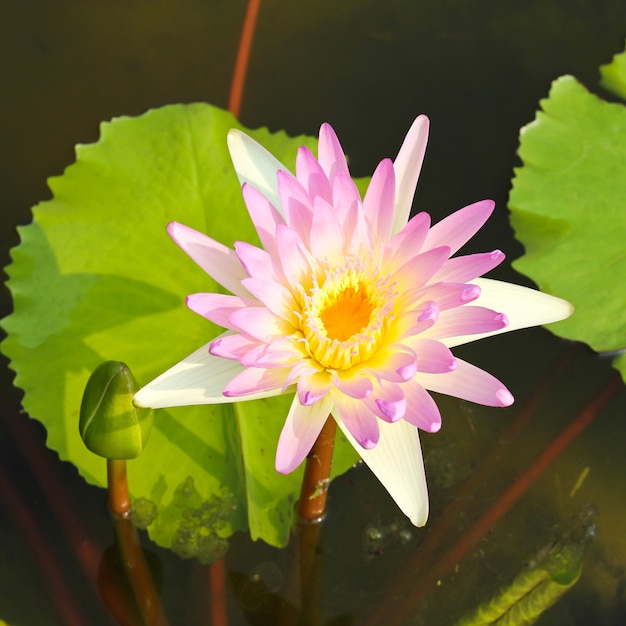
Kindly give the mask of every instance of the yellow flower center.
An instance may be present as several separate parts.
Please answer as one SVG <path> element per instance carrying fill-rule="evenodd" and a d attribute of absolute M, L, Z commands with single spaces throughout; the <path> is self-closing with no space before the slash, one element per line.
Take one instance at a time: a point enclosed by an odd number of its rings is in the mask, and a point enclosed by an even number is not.
<path fill-rule="evenodd" d="M 357 260 L 348 260 L 343 265 L 326 268 L 321 279 L 314 279 L 312 288 L 305 294 L 301 327 L 310 356 L 326 369 L 345 370 L 369 359 L 376 351 L 393 317 L 393 286 L 376 272 L 372 272 L 365 264 Z"/>
<path fill-rule="evenodd" d="M 319 317 L 327 333 L 327 337 L 331 340 L 335 339 L 343 342 L 363 330 L 369 323 L 371 314 L 374 310 L 374 306 L 367 294 L 363 285 L 357 283 L 356 287 L 350 286 L 335 294 L 326 292 L 328 298 L 319 313 Z"/>

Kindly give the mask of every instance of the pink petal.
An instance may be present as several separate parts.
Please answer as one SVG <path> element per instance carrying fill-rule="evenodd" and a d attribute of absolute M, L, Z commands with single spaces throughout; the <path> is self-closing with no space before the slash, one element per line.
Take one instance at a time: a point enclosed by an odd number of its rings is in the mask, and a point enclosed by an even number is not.
<path fill-rule="evenodd" d="M 428 118 L 422 115 L 415 120 L 405 138 L 394 163 L 396 189 L 395 194 L 395 212 L 392 233 L 398 233 L 407 223 L 411 208 L 416 187 L 423 161 L 428 138 L 429 122 Z"/>
<path fill-rule="evenodd" d="M 423 334 L 428 337 L 439 339 L 470 335 L 477 333 L 488 333 L 505 328 L 508 324 L 508 319 L 506 315 L 483 307 L 469 305 L 441 312 L 437 323 Z"/>
<path fill-rule="evenodd" d="M 295 362 L 302 361 L 302 353 L 297 346 L 297 342 L 290 337 L 280 337 L 277 339 L 272 340 L 269 344 L 263 343 L 249 351 L 241 358 L 241 364 L 245 366 L 265 368 L 290 367 Z M 291 384 L 288 379 L 287 384 Z"/>
<path fill-rule="evenodd" d="M 278 224 L 284 224 L 284 220 L 273 204 L 258 190 L 250 185 L 245 184 L 242 189 L 242 193 L 250 216 L 264 249 L 272 255 L 276 253 L 275 233 Z"/>
<path fill-rule="evenodd" d="M 404 415 L 406 411 L 407 405 L 406 397 L 403 390 L 403 384 L 385 382 L 377 385 L 371 395 L 364 399 L 364 401 L 370 410 L 379 417 L 388 422 L 395 422 L 401 419 Z"/>
<path fill-rule="evenodd" d="M 233 250 L 195 230 L 176 222 L 171 222 L 167 228 L 168 233 L 175 242 L 185 252 L 212 278 L 218 283 L 236 295 L 243 296 L 249 295 L 241 285 L 241 279 L 245 277 L 245 272 Z"/>
<path fill-rule="evenodd" d="M 307 190 L 310 198 L 314 199 L 319 196 L 329 203 L 332 203 L 332 193 L 331 186 L 327 177 L 319 163 L 307 147 L 302 146 L 298 150 L 296 161 L 296 168 L 297 178 L 305 190 Z"/>
<path fill-rule="evenodd" d="M 417 366 L 419 372 L 438 373 L 443 373 L 451 371 L 456 368 L 456 359 L 448 347 L 436 340 L 419 338 L 410 342 L 411 347 L 417 355 Z"/>
<path fill-rule="evenodd" d="M 505 258 L 504 253 L 499 250 L 495 250 L 492 252 L 456 257 L 448 260 L 438 273 L 432 279 L 433 282 L 438 281 L 442 281 L 464 283 L 468 282 L 488 272 L 500 264 Z"/>
<path fill-rule="evenodd" d="M 223 334 L 211 342 L 209 346 L 209 351 L 211 355 L 239 361 L 251 350 L 258 345 L 257 341 L 240 334 Z"/>
<path fill-rule="evenodd" d="M 405 382 L 402 386 L 407 398 L 407 408 L 403 418 L 411 424 L 427 432 L 432 433 L 437 432 L 441 427 L 441 415 L 435 401 L 425 389 L 415 380 Z"/>
<path fill-rule="evenodd" d="M 266 356 L 266 355 L 269 344 L 263 343 L 258 343 L 244 354 L 240 360 L 241 365 L 248 368 L 252 367 L 257 368 L 267 368 L 267 366 L 261 365 L 258 362 Z M 281 363 L 282 367 L 286 367 L 286 363 Z"/>
<path fill-rule="evenodd" d="M 197 350 L 169 369 L 137 392 L 134 397 L 134 401 L 138 406 L 156 408 L 232 402 L 222 393 L 231 378 L 244 370 L 238 362 L 211 355 L 207 344 Z M 273 389 L 260 390 L 249 395 L 246 399 L 258 399 L 283 394 L 281 386 Z"/>
<path fill-rule="evenodd" d="M 501 382 L 490 374 L 473 365 L 457 358 L 457 367 L 454 371 L 444 374 L 427 374 L 417 373 L 416 380 L 426 389 L 467 400 L 488 406 L 503 407 L 511 405 L 514 400 L 512 395 Z"/>
<path fill-rule="evenodd" d="M 350 175 L 343 150 L 333 129 L 329 124 L 325 123 L 320 127 L 318 149 L 318 160 L 332 186 L 336 174 L 343 173 Z"/>
<path fill-rule="evenodd" d="M 298 396 L 301 404 L 305 406 L 309 406 L 317 402 L 327 394 L 332 386 L 331 378 L 327 372 L 314 371 L 305 375 L 300 375 L 297 382 L 297 386 Z"/>
<path fill-rule="evenodd" d="M 271 369 L 251 367 L 246 367 L 228 382 L 223 391 L 224 395 L 228 398 L 237 398 L 251 395 L 266 391 L 277 390 L 285 391 L 284 384 L 289 370 L 285 368 L 275 368 Z"/>
<path fill-rule="evenodd" d="M 337 371 L 338 378 L 337 383 L 337 388 L 345 394 L 355 399 L 361 400 L 371 395 L 373 388 L 373 384 L 371 378 L 364 374 L 349 370 L 345 371 Z"/>
<path fill-rule="evenodd" d="M 382 380 L 394 382 L 403 382 L 412 378 L 417 371 L 417 358 L 415 352 L 406 346 L 399 344 L 393 344 L 390 346 L 380 350 L 366 363 L 366 370 L 378 380 Z"/>
<path fill-rule="evenodd" d="M 310 406 L 302 406 L 296 396 L 293 401 L 284 426 L 280 435 L 277 448 L 275 466 L 277 471 L 284 474 L 289 473 L 299 466 L 310 451 L 330 414 L 333 408 L 333 402 L 329 396 Z"/>
<path fill-rule="evenodd" d="M 348 254 L 349 246 L 351 240 L 358 220 L 358 208 L 361 203 L 360 195 L 353 181 L 348 175 L 340 173 L 335 178 L 333 182 L 333 194 L 332 205 L 335 216 L 340 226 L 344 243 L 343 252 L 344 256 Z"/>
<path fill-rule="evenodd" d="M 332 187 L 332 206 L 336 208 L 339 222 L 345 227 L 349 227 L 350 233 L 356 222 L 356 205 L 361 202 L 360 194 L 352 178 L 347 173 L 340 173 L 335 176 Z"/>
<path fill-rule="evenodd" d="M 305 377 L 316 373 L 323 372 L 323 368 L 309 357 L 305 356 L 303 352 L 301 352 L 301 358 L 292 364 L 287 380 L 287 384 L 292 384 L 301 377 Z"/>
<path fill-rule="evenodd" d="M 422 333 L 433 327 L 437 320 L 439 315 L 439 310 L 437 304 L 433 301 L 427 301 L 419 304 L 421 306 L 414 310 L 404 310 L 399 313 L 394 324 L 394 329 L 398 339 L 409 337 Z"/>
<path fill-rule="evenodd" d="M 267 309 L 262 307 L 246 307 L 236 311 L 229 317 L 229 326 L 239 330 L 256 339 L 266 342 L 268 342 L 275 338 L 283 337 L 292 333 L 293 329 L 288 323 L 275 315 Z"/>
<path fill-rule="evenodd" d="M 346 248 L 346 255 L 353 256 L 364 258 L 371 258 L 373 253 L 373 239 L 375 238 L 367 222 L 361 203 L 359 202 L 356 208 L 356 218 L 353 230 L 350 239 Z"/>
<path fill-rule="evenodd" d="M 359 445 L 365 449 L 370 449 L 374 447 L 379 439 L 379 430 L 378 421 L 375 415 L 370 411 L 362 400 L 353 399 L 334 389 L 329 394 L 334 399 L 335 407 L 333 414 L 337 421 L 343 423 Z"/>
<path fill-rule="evenodd" d="M 280 225 L 277 229 L 277 236 L 278 252 L 283 273 L 286 279 L 293 288 L 297 289 L 301 282 L 303 276 L 311 276 L 312 272 L 311 264 L 312 260 L 302 241 L 296 232 L 288 227 Z"/>
<path fill-rule="evenodd" d="M 216 324 L 225 328 L 232 328 L 228 318 L 237 310 L 258 304 L 254 300 L 241 298 L 217 293 L 200 293 L 189 295 L 186 300 L 188 308 Z"/>
<path fill-rule="evenodd" d="M 322 198 L 319 197 L 314 200 L 314 208 L 310 236 L 310 250 L 314 258 L 322 260 L 334 261 L 342 256 L 344 244 L 344 234 L 341 229 L 339 222 L 335 214 L 335 209 Z"/>
<path fill-rule="evenodd" d="M 241 263 L 250 277 L 272 281 L 279 283 L 282 277 L 279 273 L 279 271 L 275 264 L 274 258 L 266 251 L 246 242 L 236 241 L 234 244 L 235 251 Z"/>
<path fill-rule="evenodd" d="M 281 203 L 283 211 L 286 217 L 286 222 L 289 227 L 299 234 L 302 241 L 308 244 L 312 218 L 312 209 L 311 198 L 296 178 L 291 174 L 287 172 L 278 172 L 278 186 L 281 199 Z"/>
<path fill-rule="evenodd" d="M 492 200 L 484 200 L 465 207 L 453 213 L 436 224 L 431 228 L 427 236 L 424 248 L 429 249 L 444 245 L 449 246 L 452 255 L 463 246 L 485 223 L 493 211 L 495 204 Z"/>
<path fill-rule="evenodd" d="M 449 347 L 466 343 L 489 336 L 518 329 L 559 321 L 570 316 L 574 310 L 572 305 L 566 301 L 538 291 L 517 285 L 483 278 L 479 278 L 471 282 L 481 288 L 481 294 L 476 303 L 494 310 L 506 310 L 509 322 L 508 326 L 481 334 L 460 336 L 444 340 Z"/>
<path fill-rule="evenodd" d="M 411 299 L 422 301 L 421 300 L 425 299 L 436 302 L 438 309 L 442 311 L 448 309 L 455 308 L 474 301 L 480 296 L 480 286 L 473 284 L 441 282 L 429 285 L 424 288 L 416 289 L 411 295 Z"/>
<path fill-rule="evenodd" d="M 390 265 L 394 268 L 401 267 L 418 253 L 419 253 L 425 240 L 431 223 L 429 214 L 422 212 L 414 216 L 386 245 L 386 255 L 390 261 Z"/>
<path fill-rule="evenodd" d="M 398 280 L 403 287 L 410 288 L 416 285 L 424 285 L 435 275 L 449 258 L 450 251 L 448 247 L 444 246 L 419 253 L 414 256 L 401 267 L 394 272 L 394 279 Z"/>
<path fill-rule="evenodd" d="M 376 234 L 379 241 L 387 241 L 390 237 L 394 219 L 395 179 L 393 163 L 388 159 L 384 159 L 377 167 L 372 177 L 363 201 L 364 214 L 372 229 Z"/>
<path fill-rule="evenodd" d="M 241 283 L 273 313 L 295 326 L 298 322 L 297 318 L 294 313 L 299 308 L 296 303 L 292 294 L 288 289 L 281 284 L 272 281 L 255 278 L 246 278 Z"/>

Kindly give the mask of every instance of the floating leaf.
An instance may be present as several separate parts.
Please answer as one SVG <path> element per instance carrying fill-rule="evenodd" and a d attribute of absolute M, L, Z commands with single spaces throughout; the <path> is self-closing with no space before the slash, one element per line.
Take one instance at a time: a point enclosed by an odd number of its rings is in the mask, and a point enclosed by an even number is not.
<path fill-rule="evenodd" d="M 509 586 L 499 591 L 493 598 L 459 620 L 455 626 L 528 626 L 532 624 L 566 592 L 577 582 L 581 574 L 584 549 L 595 534 L 595 512 L 592 507 L 586 506 L 572 521 L 557 540 L 540 551 L 530 567 L 522 571 Z"/>
<path fill-rule="evenodd" d="M 21 243 L 12 252 L 9 286 L 14 300 L 14 313 L 2 321 L 8 337 L 1 346 L 16 373 L 16 384 L 25 391 L 24 408 L 48 428 L 48 445 L 77 466 L 81 474 L 92 484 L 105 486 L 105 463 L 86 449 L 78 433 L 80 400 L 90 373 L 104 360 L 127 362 L 139 382 L 147 382 L 218 333 L 218 328 L 183 306 L 187 293 L 217 290 L 217 285 L 167 238 L 165 226 L 175 219 L 231 246 L 236 239 L 257 242 L 227 150 L 226 135 L 229 128 L 244 128 L 229 114 L 206 104 L 164 106 L 136 118 L 122 117 L 101 125 L 101 139 L 95 144 L 77 146 L 77 161 L 60 176 L 48 181 L 55 198 L 34 208 L 33 224 L 19 229 Z M 226 519 L 220 519 L 219 532 L 222 537 L 249 526 L 252 536 L 279 547 L 287 542 L 302 471 L 284 477 L 274 471 L 275 447 L 289 399 L 282 397 L 237 405 L 203 406 L 157 411 L 149 444 L 141 457 L 128 463 L 132 495 L 156 506 L 156 517 L 149 527 L 150 536 L 163 546 L 171 546 L 189 517 L 223 499 L 234 502 Z M 291 138 L 262 129 L 248 132 L 291 168 L 299 144 L 316 150 L 316 140 L 306 137 Z M 337 442 L 334 474 L 344 472 L 358 457 L 344 440 Z M 193 484 L 193 503 L 176 496 Z"/>
<path fill-rule="evenodd" d="M 526 254 L 514 262 L 516 269 L 532 278 L 542 290 L 570 300 L 577 309 L 572 317 L 554 326 L 554 331 L 563 337 L 584 341 L 598 352 L 609 352 L 626 348 L 626 289 L 626 191 L 626 108 L 620 104 L 606 102 L 589 92 L 571 76 L 563 76 L 553 83 L 549 98 L 541 101 L 542 109 L 532 123 L 522 129 L 520 155 L 525 165 L 517 170 L 510 198 L 511 220 L 518 238 L 526 247 Z M 626 85 L 626 65 L 623 54 L 613 61 L 610 73 L 614 86 L 621 81 Z M 622 360 L 615 363 L 626 374 Z"/>
<path fill-rule="evenodd" d="M 600 84 L 607 89 L 624 100 L 626 100 L 626 51 L 614 56 L 611 63 L 600 67 L 601 79 Z"/>

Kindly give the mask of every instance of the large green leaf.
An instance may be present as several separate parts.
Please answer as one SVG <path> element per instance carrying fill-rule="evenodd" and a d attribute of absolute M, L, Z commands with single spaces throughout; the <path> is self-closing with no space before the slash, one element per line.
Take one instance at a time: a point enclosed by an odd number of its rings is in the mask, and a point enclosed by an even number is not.
<path fill-rule="evenodd" d="M 230 114 L 205 104 L 167 106 L 135 118 L 121 118 L 102 124 L 99 142 L 77 147 L 77 161 L 49 183 L 55 199 L 35 206 L 33 224 L 19 229 L 22 243 L 12 251 L 9 286 L 14 298 L 14 313 L 2 322 L 8 336 L 2 347 L 17 374 L 15 383 L 25 391 L 24 408 L 48 428 L 48 445 L 74 464 L 90 483 L 105 485 L 105 462 L 85 449 L 78 432 L 78 418 L 82 392 L 91 371 L 103 360 L 126 361 L 141 384 L 145 383 L 216 335 L 218 329 L 183 306 L 187 293 L 216 290 L 218 286 L 167 238 L 165 226 L 174 219 L 230 245 L 237 239 L 257 242 L 226 147 L 227 130 L 242 127 Z M 213 537 L 249 527 L 253 537 L 281 547 L 287 541 L 301 478 L 301 470 L 284 477 L 273 470 L 275 447 L 291 398 L 283 397 L 238 405 L 205 406 L 156 411 L 153 435 L 142 457 L 129 463 L 131 491 L 143 508 L 157 513 L 148 531 L 160 545 L 177 547 L 182 554 L 210 558 L 206 535 Z M 248 132 L 289 167 L 293 167 L 297 145 L 306 145 L 316 150 L 316 139 L 305 137 L 292 138 L 262 129 Z M 348 443 L 338 440 L 334 474 L 344 472 L 358 458 Z"/>
<path fill-rule="evenodd" d="M 610 63 L 600 67 L 601 78 L 600 83 L 601 85 L 626 101 L 626 51 L 619 54 L 615 55 Z"/>
<path fill-rule="evenodd" d="M 522 129 L 520 155 L 525 165 L 517 170 L 510 198 L 511 220 L 517 236 L 526 248 L 526 254 L 513 263 L 516 269 L 532 278 L 542 290 L 570 300 L 577 309 L 572 317 L 554 326 L 554 331 L 564 337 L 584 341 L 600 353 L 626 348 L 626 178 L 626 109 L 622 104 L 605 102 L 588 91 L 571 76 L 563 76 L 553 83 L 549 97 L 541 102 L 542 109 L 532 123 Z M 609 73 L 613 85 L 626 84 L 626 66 L 623 53 L 614 59 Z M 616 365 L 626 375 L 623 358 Z"/>

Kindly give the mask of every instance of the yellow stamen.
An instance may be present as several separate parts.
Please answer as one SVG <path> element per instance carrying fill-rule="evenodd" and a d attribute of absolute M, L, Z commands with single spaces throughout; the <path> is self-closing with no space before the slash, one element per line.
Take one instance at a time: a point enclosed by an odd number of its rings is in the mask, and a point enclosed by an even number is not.
<path fill-rule="evenodd" d="M 335 296 L 334 300 L 329 300 L 324 309 L 320 311 L 319 316 L 325 328 L 329 339 L 344 341 L 363 330 L 369 323 L 371 314 L 374 310 L 374 306 L 363 290 L 357 285 L 356 290 L 353 286 L 347 288 Z"/>
<path fill-rule="evenodd" d="M 393 316 L 393 285 L 359 260 L 349 259 L 342 265 L 326 268 L 323 277 L 315 280 L 311 289 L 303 295 L 303 313 L 301 327 L 309 354 L 325 369 L 346 370 L 370 358 L 376 351 Z"/>

